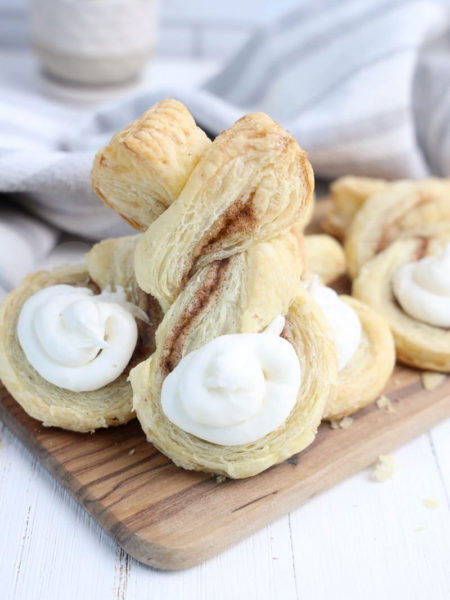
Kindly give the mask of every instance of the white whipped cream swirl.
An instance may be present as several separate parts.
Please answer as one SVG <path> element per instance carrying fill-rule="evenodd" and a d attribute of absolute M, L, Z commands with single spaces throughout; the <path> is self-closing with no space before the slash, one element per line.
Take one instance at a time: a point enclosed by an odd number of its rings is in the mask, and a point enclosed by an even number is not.
<path fill-rule="evenodd" d="M 107 292 L 95 296 L 91 289 L 66 285 L 53 285 L 39 291 L 26 300 L 19 316 L 17 331 L 19 342 L 28 361 L 43 378 L 56 386 L 76 392 L 84 392 L 96 390 L 115 380 L 123 371 L 131 358 L 137 342 L 138 331 L 135 319 L 124 299 L 124 294 Z"/>
<path fill-rule="evenodd" d="M 445 328 L 450 328 L 450 242 L 440 255 L 425 257 L 418 261 L 408 263 L 400 267 L 394 275 L 392 283 L 395 296 L 405 312 L 413 318 L 433 326 Z"/>
<path fill-rule="evenodd" d="M 356 311 L 350 306 L 339 298 L 338 294 L 331 288 L 320 284 L 316 275 L 308 285 L 308 290 L 322 310 L 330 325 L 333 333 L 337 349 L 338 363 L 338 368 L 340 372 L 349 362 L 355 353 L 360 344 L 362 335 L 362 326 Z"/>
<path fill-rule="evenodd" d="M 280 337 L 285 321 L 284 317 L 278 316 L 262 334 L 233 334 L 221 336 L 185 356 L 164 381 L 161 396 L 162 409 L 169 420 L 182 429 L 204 440 L 220 445 L 234 445 L 247 444 L 259 439 L 283 424 L 295 405 L 301 381 L 300 363 L 293 347 L 286 339 Z"/>

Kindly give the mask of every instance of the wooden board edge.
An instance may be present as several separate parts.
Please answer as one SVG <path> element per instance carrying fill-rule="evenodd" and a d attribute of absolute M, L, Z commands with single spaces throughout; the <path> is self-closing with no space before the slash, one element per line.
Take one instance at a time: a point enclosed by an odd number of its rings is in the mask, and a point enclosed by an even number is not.
<path fill-rule="evenodd" d="M 8 427 L 32 454 L 36 455 L 47 471 L 53 475 L 85 509 L 119 546 L 135 559 L 153 568 L 172 571 L 194 567 L 218 554 L 268 524 L 280 518 L 291 510 L 296 509 L 311 498 L 372 464 L 379 454 L 387 453 L 426 431 L 432 426 L 450 416 L 450 395 L 446 395 L 402 419 L 396 430 L 395 442 L 388 428 L 383 434 L 375 440 L 367 437 L 363 445 L 365 450 L 358 449 L 358 454 L 352 456 L 353 460 L 348 460 L 345 456 L 340 460 L 339 469 L 333 464 L 333 471 L 324 484 L 322 478 L 311 476 L 312 484 L 305 485 L 305 481 L 294 483 L 285 493 L 281 502 L 277 496 L 265 499 L 265 511 L 256 502 L 247 508 L 245 523 L 230 536 L 230 529 L 224 526 L 222 534 L 215 529 L 210 539 L 203 537 L 198 541 L 194 540 L 187 544 L 178 546 L 163 545 L 150 540 L 130 529 L 113 515 L 106 507 L 97 511 L 98 503 L 85 486 L 80 486 L 74 476 L 41 446 L 32 444 L 32 438 L 24 426 L 0 403 L 0 417 Z M 307 487 L 309 492 L 305 493 Z"/>

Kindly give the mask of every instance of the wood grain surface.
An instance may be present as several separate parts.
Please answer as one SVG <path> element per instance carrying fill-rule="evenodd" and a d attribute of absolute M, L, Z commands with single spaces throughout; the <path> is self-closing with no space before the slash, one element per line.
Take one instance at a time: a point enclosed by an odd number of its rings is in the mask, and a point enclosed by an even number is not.
<path fill-rule="evenodd" d="M 2 386 L 0 390 L 0 416 L 7 425 L 118 543 L 137 560 L 162 569 L 181 569 L 197 564 L 303 503 L 309 498 L 374 462 L 379 454 L 388 452 L 450 415 L 450 378 L 433 391 L 423 389 L 419 373 L 399 366 L 390 381 L 386 392 L 396 411 L 392 414 L 373 405 L 357 413 L 351 426 L 346 429 L 331 429 L 327 423 L 322 425 L 315 441 L 307 450 L 253 478 L 245 480 L 220 482 L 206 474 L 183 471 L 175 466 L 147 442 L 136 420 L 125 426 L 85 435 L 44 427 L 28 416 Z"/>

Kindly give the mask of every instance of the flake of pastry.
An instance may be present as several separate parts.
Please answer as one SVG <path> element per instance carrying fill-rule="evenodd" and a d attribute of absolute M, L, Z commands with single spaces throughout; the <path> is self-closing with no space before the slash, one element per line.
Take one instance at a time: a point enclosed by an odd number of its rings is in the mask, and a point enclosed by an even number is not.
<path fill-rule="evenodd" d="M 401 266 L 395 273 L 393 279 L 393 290 L 398 301 L 407 314 L 420 321 L 437 327 L 450 328 L 450 242 L 445 248 L 442 253 L 436 256 L 428 256 L 417 261 L 412 261 Z"/>
<path fill-rule="evenodd" d="M 426 507 L 431 509 L 435 509 L 439 508 L 439 503 L 436 501 L 432 499 L 426 498 L 423 502 Z"/>
<path fill-rule="evenodd" d="M 379 454 L 377 461 L 373 466 L 372 471 L 372 479 L 377 482 L 384 482 L 392 478 L 394 474 L 398 469 L 398 465 L 390 454 Z"/>
<path fill-rule="evenodd" d="M 385 409 L 387 413 L 391 414 L 395 414 L 396 410 L 387 396 L 383 395 L 376 400 L 376 404 L 379 409 Z"/>
<path fill-rule="evenodd" d="M 169 420 L 182 429 L 200 438 L 216 444 L 230 446 L 250 443 L 283 425 L 295 404 L 301 380 L 300 365 L 293 346 L 280 336 L 285 324 L 285 317 L 277 317 L 262 334 L 240 334 L 224 335 L 214 339 L 204 346 L 186 355 L 164 381 L 161 398 L 162 409 Z"/>
<path fill-rule="evenodd" d="M 343 417 L 342 419 L 330 421 L 330 425 L 332 429 L 345 429 L 349 428 L 352 424 L 354 420 L 352 417 Z"/>
<path fill-rule="evenodd" d="M 423 371 L 421 375 L 422 384 L 425 389 L 429 391 L 432 391 L 441 385 L 445 381 L 446 377 L 445 373 L 441 373 L 429 371 Z"/>
<path fill-rule="evenodd" d="M 113 381 L 121 374 L 127 365 L 135 349 L 138 333 L 135 319 L 123 294 L 109 291 L 95 296 L 91 289 L 66 285 L 54 285 L 43 289 L 29 297 L 24 304 L 19 315 L 17 330 L 18 339 L 28 361 L 45 380 L 61 388 L 77 392 L 83 392 L 96 390 Z"/>

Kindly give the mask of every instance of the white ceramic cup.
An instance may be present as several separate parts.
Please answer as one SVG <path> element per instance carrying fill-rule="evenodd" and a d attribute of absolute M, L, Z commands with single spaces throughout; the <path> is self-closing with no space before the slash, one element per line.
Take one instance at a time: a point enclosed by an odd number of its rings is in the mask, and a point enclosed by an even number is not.
<path fill-rule="evenodd" d="M 155 48 L 157 15 L 157 0 L 31 0 L 31 36 L 34 47 L 46 71 L 56 78 L 78 84 L 100 85 L 121 83 L 137 76 Z"/>

